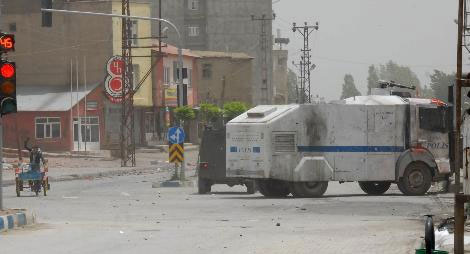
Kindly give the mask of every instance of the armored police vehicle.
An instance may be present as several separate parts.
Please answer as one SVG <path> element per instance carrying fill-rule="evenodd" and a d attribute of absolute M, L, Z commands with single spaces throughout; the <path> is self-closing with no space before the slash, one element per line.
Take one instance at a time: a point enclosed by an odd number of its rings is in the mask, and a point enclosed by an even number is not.
<path fill-rule="evenodd" d="M 229 122 L 227 126 L 226 159 L 227 176 L 240 178 L 255 179 L 260 192 L 265 196 L 281 197 L 291 193 L 295 197 L 318 197 L 326 192 L 329 181 L 350 182 L 357 182 L 365 193 L 377 195 L 385 193 L 393 182 L 397 184 L 400 191 L 406 195 L 424 195 L 429 189 L 432 182 L 447 179 L 451 172 L 449 165 L 449 134 L 452 123 L 451 107 L 439 100 L 433 99 L 405 98 L 388 94 L 382 95 L 358 96 L 339 101 L 321 104 L 257 106 Z"/>

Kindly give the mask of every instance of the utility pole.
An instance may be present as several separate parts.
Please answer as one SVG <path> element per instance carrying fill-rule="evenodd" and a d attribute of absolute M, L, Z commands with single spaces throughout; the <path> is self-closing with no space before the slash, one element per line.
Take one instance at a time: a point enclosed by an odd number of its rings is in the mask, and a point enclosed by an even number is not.
<path fill-rule="evenodd" d="M 311 84 L 310 80 L 312 63 L 311 62 L 311 53 L 310 55 L 311 50 L 309 47 L 309 37 L 312 32 L 319 29 L 318 21 L 315 26 L 309 26 L 306 21 L 303 26 L 297 26 L 296 23 L 293 23 L 293 32 L 299 32 L 303 36 L 304 42 L 304 46 L 301 50 L 303 54 L 302 57 L 303 82 L 303 87 L 301 93 L 302 94 L 300 103 L 311 103 Z"/>
<path fill-rule="evenodd" d="M 266 105 L 272 103 L 272 84 L 269 84 L 268 57 L 269 51 L 272 51 L 272 48 L 268 46 L 270 45 L 268 40 L 271 40 L 271 38 L 268 38 L 268 22 L 272 22 L 275 18 L 275 14 L 268 18 L 266 14 L 262 14 L 259 18 L 254 15 L 251 16 L 252 21 L 258 21 L 261 23 L 260 42 L 261 49 L 263 52 L 263 56 L 261 59 L 262 73 L 261 96 L 261 103 Z"/>
<path fill-rule="evenodd" d="M 131 36 L 132 26 L 132 22 L 130 18 L 124 18 L 122 21 L 122 57 L 124 64 L 124 70 L 122 76 L 122 102 L 121 135 L 120 145 L 121 149 L 121 167 L 132 166 L 136 166 L 135 147 L 134 122 L 134 107 L 133 98 L 134 94 L 133 79 L 132 52 Z M 129 0 L 122 0 L 122 15 L 130 16 L 130 5 Z"/>

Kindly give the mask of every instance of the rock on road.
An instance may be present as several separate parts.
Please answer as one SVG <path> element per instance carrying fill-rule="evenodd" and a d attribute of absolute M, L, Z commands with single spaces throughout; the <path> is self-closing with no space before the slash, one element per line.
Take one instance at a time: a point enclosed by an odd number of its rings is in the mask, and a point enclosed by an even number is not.
<path fill-rule="evenodd" d="M 15 197 L 13 187 L 5 188 L 5 204 L 9 207 L 23 207 L 36 211 L 40 224 L 0 235 L 0 249 L 6 253 L 76 253 L 260 253 L 413 253 L 424 227 L 422 215 L 432 212 L 437 206 L 431 196 L 417 197 L 404 197 L 394 187 L 384 196 L 365 196 L 356 184 L 343 184 L 331 183 L 325 197 L 316 199 L 266 199 L 259 194 L 247 195 L 243 187 L 215 186 L 212 195 L 196 195 L 196 188 L 151 188 L 152 181 L 160 181 L 169 175 L 157 172 L 140 175 L 128 175 L 89 180 L 83 180 L 55 183 L 47 197 Z"/>

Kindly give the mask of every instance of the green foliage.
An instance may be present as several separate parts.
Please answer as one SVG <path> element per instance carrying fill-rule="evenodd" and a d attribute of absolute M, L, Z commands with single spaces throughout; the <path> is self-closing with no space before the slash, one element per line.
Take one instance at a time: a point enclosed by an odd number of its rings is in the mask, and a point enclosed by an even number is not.
<path fill-rule="evenodd" d="M 176 107 L 174 111 L 176 119 L 177 119 L 184 122 L 185 121 L 195 119 L 195 113 L 193 109 L 188 106 L 183 106 L 181 107 Z"/>
<path fill-rule="evenodd" d="M 455 73 L 449 74 L 446 73 L 442 71 L 436 70 L 434 70 L 434 73 L 430 75 L 431 82 L 430 83 L 430 87 L 432 90 L 434 97 L 438 98 L 444 101 L 448 101 L 448 86 L 453 85 L 455 82 Z"/>
<path fill-rule="evenodd" d="M 350 98 L 348 97 L 360 96 L 361 94 L 357 89 L 354 83 L 354 79 L 352 75 L 350 74 L 346 74 L 344 77 L 344 84 L 342 85 L 343 89 L 342 92 L 341 99 Z"/>
<path fill-rule="evenodd" d="M 288 69 L 288 75 L 287 79 L 288 85 L 288 103 L 295 103 L 297 100 L 297 93 L 296 89 L 298 82 L 297 74 L 292 70 L 290 69 Z"/>
<path fill-rule="evenodd" d="M 230 120 L 240 115 L 248 110 L 248 108 L 243 102 L 239 102 L 235 101 L 233 102 L 225 103 L 224 106 L 224 117 L 225 117 L 229 120 Z"/>
<path fill-rule="evenodd" d="M 221 117 L 223 116 L 223 111 L 217 106 L 213 104 L 207 103 L 204 103 L 200 104 L 200 113 L 201 119 L 204 123 L 215 122 Z"/>
<path fill-rule="evenodd" d="M 378 74 L 377 70 L 374 65 L 370 65 L 372 66 L 369 66 L 368 75 L 369 75 L 367 79 L 368 85 L 368 95 L 372 94 L 371 93 L 371 89 L 373 88 L 377 88 L 378 86 L 379 77 Z"/>

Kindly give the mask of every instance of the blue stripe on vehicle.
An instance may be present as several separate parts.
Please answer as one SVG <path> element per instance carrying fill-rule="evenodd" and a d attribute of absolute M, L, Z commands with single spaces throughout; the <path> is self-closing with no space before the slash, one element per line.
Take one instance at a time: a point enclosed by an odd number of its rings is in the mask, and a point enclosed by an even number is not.
<path fill-rule="evenodd" d="M 4 230 L 5 228 L 5 222 L 3 217 L 0 217 L 0 231 Z"/>
<path fill-rule="evenodd" d="M 8 224 L 8 229 L 13 229 L 14 227 L 14 219 L 13 215 L 9 215 L 7 216 Z"/>
<path fill-rule="evenodd" d="M 230 152 L 235 153 L 237 152 L 237 147 L 233 146 L 230 147 Z"/>
<path fill-rule="evenodd" d="M 405 150 L 404 147 L 400 146 L 298 146 L 298 151 L 301 152 L 402 152 Z"/>
<path fill-rule="evenodd" d="M 22 226 L 26 225 L 26 215 L 23 213 L 17 213 L 17 218 L 18 226 Z"/>

